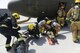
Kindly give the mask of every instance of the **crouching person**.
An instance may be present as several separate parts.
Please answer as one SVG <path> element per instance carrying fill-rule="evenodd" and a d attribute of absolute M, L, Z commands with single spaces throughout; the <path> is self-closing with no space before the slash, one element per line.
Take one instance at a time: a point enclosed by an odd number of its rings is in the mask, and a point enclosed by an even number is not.
<path fill-rule="evenodd" d="M 48 20 L 46 24 L 50 27 L 48 29 L 47 27 L 47 32 L 49 44 L 53 44 L 58 43 L 56 37 L 57 36 L 60 29 L 60 25 L 58 23 L 54 22 L 51 20 L 49 20 L 49 22 Z"/>
<path fill-rule="evenodd" d="M 39 34 L 38 23 L 32 23 L 27 26 L 27 31 L 24 32 L 25 35 L 28 34 L 27 36 L 27 38 L 30 34 L 32 38 L 33 37 L 37 39 L 39 39 Z"/>
<path fill-rule="evenodd" d="M 59 24 L 57 22 L 50 20 L 49 21 L 48 20 L 46 24 L 49 26 L 49 30 L 47 27 L 48 30 L 53 31 L 55 37 L 58 36 L 58 32 L 59 32 L 61 28 Z"/>
<path fill-rule="evenodd" d="M 47 34 L 45 32 L 48 27 L 49 26 L 45 23 L 49 20 L 46 16 L 45 19 L 40 21 L 38 24 L 40 33 L 42 34 L 40 35 L 46 36 Z"/>

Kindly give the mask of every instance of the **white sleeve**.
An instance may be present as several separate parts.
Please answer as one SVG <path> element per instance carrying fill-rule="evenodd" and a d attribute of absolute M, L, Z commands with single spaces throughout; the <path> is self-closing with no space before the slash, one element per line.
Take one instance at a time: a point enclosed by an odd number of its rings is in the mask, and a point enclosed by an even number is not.
<path fill-rule="evenodd" d="M 60 25 L 56 22 L 53 22 L 54 27 L 55 26 L 56 26 Z"/>
<path fill-rule="evenodd" d="M 39 25 L 44 25 L 45 24 L 45 20 L 43 20 L 39 22 Z"/>

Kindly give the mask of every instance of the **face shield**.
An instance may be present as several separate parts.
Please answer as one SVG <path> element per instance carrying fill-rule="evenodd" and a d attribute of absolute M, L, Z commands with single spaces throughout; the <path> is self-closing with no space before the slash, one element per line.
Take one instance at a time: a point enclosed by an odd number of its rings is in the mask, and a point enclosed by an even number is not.
<path fill-rule="evenodd" d="M 77 5 L 74 6 L 75 9 L 79 9 L 79 6 Z"/>

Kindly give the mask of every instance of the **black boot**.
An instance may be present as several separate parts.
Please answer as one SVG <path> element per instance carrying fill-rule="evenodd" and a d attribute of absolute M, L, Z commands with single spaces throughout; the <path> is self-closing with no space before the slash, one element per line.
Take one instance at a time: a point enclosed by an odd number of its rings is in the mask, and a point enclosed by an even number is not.
<path fill-rule="evenodd" d="M 8 47 L 6 47 L 7 52 L 8 51 L 12 49 L 12 47 L 10 46 Z"/>

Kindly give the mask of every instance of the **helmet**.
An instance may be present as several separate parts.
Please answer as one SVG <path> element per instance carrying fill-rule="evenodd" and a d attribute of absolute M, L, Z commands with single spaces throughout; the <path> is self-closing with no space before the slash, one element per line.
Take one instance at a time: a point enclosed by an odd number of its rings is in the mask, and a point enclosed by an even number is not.
<path fill-rule="evenodd" d="M 75 3 L 80 3 L 80 0 L 75 0 Z"/>
<path fill-rule="evenodd" d="M 48 24 L 49 24 L 53 21 L 49 20 L 45 23 Z"/>
<path fill-rule="evenodd" d="M 14 13 L 11 15 L 17 19 L 20 19 L 20 15 L 17 13 Z"/>
<path fill-rule="evenodd" d="M 35 25 L 34 23 L 30 24 L 28 26 L 30 30 L 34 29 Z"/>

